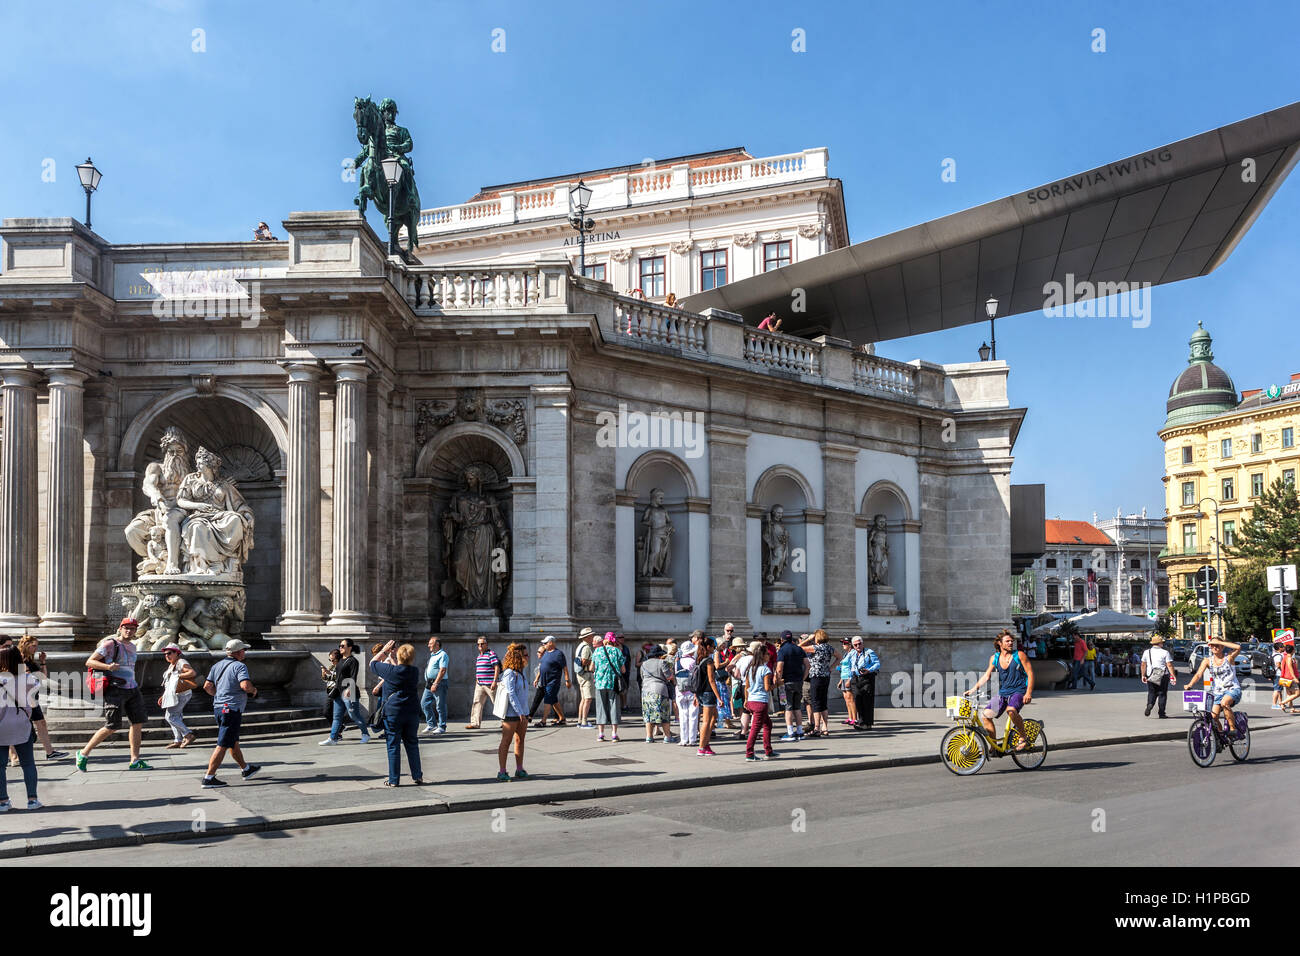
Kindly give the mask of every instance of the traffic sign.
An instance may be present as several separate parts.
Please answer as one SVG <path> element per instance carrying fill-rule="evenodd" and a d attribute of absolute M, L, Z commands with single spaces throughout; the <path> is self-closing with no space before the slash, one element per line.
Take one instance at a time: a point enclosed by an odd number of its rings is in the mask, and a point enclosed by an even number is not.
<path fill-rule="evenodd" d="M 1271 600 L 1272 604 L 1275 609 L 1290 609 L 1293 603 L 1293 599 L 1289 591 L 1280 591 L 1271 595 Z"/>
<path fill-rule="evenodd" d="M 1297 590 L 1297 569 L 1295 565 L 1268 566 L 1267 571 L 1268 590 L 1273 591 L 1287 590 L 1292 591 Z"/>
<path fill-rule="evenodd" d="M 1272 638 L 1274 643 L 1281 643 L 1289 645 L 1294 645 L 1295 641 L 1295 629 L 1287 628 L 1285 629 L 1272 629 Z"/>
<path fill-rule="evenodd" d="M 1206 565 L 1200 567 L 1196 573 L 1196 581 L 1199 588 L 1203 589 L 1207 586 L 1214 586 L 1217 582 L 1217 573 L 1213 567 Z"/>
<path fill-rule="evenodd" d="M 1221 608 L 1226 607 L 1227 596 L 1225 592 L 1218 592 L 1217 597 L 1217 605 Z"/>

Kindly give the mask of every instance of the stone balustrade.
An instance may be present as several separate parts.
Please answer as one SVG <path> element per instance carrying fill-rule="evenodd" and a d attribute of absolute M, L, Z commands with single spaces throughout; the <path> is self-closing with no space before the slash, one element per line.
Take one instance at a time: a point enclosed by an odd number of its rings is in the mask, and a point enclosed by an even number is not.
<path fill-rule="evenodd" d="M 853 357 L 853 381 L 856 388 L 868 391 L 883 392 L 910 398 L 916 395 L 915 368 L 909 365 L 871 355 L 859 354 Z"/>
<path fill-rule="evenodd" d="M 845 340 L 824 336 L 812 339 L 745 326 L 739 316 L 711 310 L 698 314 L 613 291 L 607 284 L 575 276 L 567 260 L 508 265 L 465 267 L 406 265 L 393 258 L 388 260 L 389 277 L 416 315 L 437 315 L 457 311 L 502 312 L 531 309 L 574 315 L 593 313 L 607 342 L 672 350 L 693 359 L 789 376 L 891 400 L 932 407 L 1005 407 L 1005 363 L 987 363 L 942 367 L 919 362 L 905 363 L 866 353 Z"/>
<path fill-rule="evenodd" d="M 750 188 L 823 178 L 828 175 L 828 152 L 823 147 L 787 154 L 693 167 L 686 163 L 655 166 L 592 179 L 588 184 L 593 190 L 590 213 L 668 200 L 711 195 Z M 418 224 L 421 237 L 467 229 L 566 216 L 570 213 L 568 191 L 572 183 L 566 182 L 503 190 L 489 198 L 421 211 Z"/>
<path fill-rule="evenodd" d="M 707 354 L 706 333 L 708 320 L 696 314 L 666 307 L 627 296 L 617 296 L 615 307 L 616 329 L 619 336 L 652 344 L 676 347 L 688 352 Z"/>
<path fill-rule="evenodd" d="M 814 375 L 819 373 L 818 347 L 807 340 L 794 336 L 752 329 L 745 332 L 744 358 L 749 362 L 764 367 L 803 374 Z"/>

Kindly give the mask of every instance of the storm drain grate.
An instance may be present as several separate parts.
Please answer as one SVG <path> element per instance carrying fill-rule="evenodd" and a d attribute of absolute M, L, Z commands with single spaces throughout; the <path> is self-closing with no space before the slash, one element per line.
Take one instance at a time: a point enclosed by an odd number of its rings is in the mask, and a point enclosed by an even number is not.
<path fill-rule="evenodd" d="M 609 757 L 607 758 L 600 758 L 590 759 L 586 761 L 594 764 L 612 766 L 620 765 L 639 764 L 643 761 L 628 758 L 618 757 Z"/>
<path fill-rule="evenodd" d="M 582 807 L 544 813 L 540 815 L 571 821 L 595 819 L 620 815 L 625 815 L 627 811 L 595 806 L 590 807 Z"/>

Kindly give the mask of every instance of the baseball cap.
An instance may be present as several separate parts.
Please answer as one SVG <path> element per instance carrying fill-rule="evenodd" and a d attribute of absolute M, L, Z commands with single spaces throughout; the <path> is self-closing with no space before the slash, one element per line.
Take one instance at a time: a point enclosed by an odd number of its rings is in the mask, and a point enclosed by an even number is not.
<path fill-rule="evenodd" d="M 781 635 L 781 640 L 784 642 L 793 640 L 793 633 L 789 630 L 784 630 Z"/>
<path fill-rule="evenodd" d="M 173 651 L 180 652 L 181 648 L 175 643 L 170 643 L 162 649 L 164 652 L 169 651 Z"/>
<path fill-rule="evenodd" d="M 224 650 L 227 654 L 231 654 L 237 652 L 250 649 L 252 646 L 238 639 L 232 639 L 226 643 Z"/>
<path fill-rule="evenodd" d="M 119 624 L 119 628 L 126 628 L 130 630 L 136 630 L 138 627 L 138 622 L 136 619 L 129 617 L 124 617 Z"/>
<path fill-rule="evenodd" d="M 552 635 L 548 635 L 541 640 L 542 645 L 549 644 L 555 644 L 555 637 Z"/>

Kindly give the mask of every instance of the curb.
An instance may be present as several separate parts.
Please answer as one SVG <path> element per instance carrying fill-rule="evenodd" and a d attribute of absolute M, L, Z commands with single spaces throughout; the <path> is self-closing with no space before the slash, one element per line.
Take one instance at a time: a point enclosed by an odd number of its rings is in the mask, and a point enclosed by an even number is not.
<path fill-rule="evenodd" d="M 724 776 L 691 779 L 676 777 L 647 782 L 575 789 L 542 794 L 435 802 L 408 803 L 357 809 L 331 810 L 261 819 L 255 822 L 215 825 L 197 833 L 187 826 L 181 829 L 107 837 L 83 837 L 46 843 L 28 841 L 9 847 L 0 847 L 0 860 L 76 852 L 98 848 L 109 848 L 204 839 L 215 836 L 228 836 L 370 822 L 532 805 L 571 802 L 655 792 L 665 792 L 782 779 L 941 763 L 938 752 L 883 758 L 866 758 L 811 767 L 779 765 L 773 769 L 744 771 Z M 1186 729 L 1167 731 L 1077 740 L 1051 745 L 1051 751 L 1094 748 L 1139 743 L 1185 739 Z M 1281 723 L 1252 728 L 1252 733 L 1287 726 Z"/>

